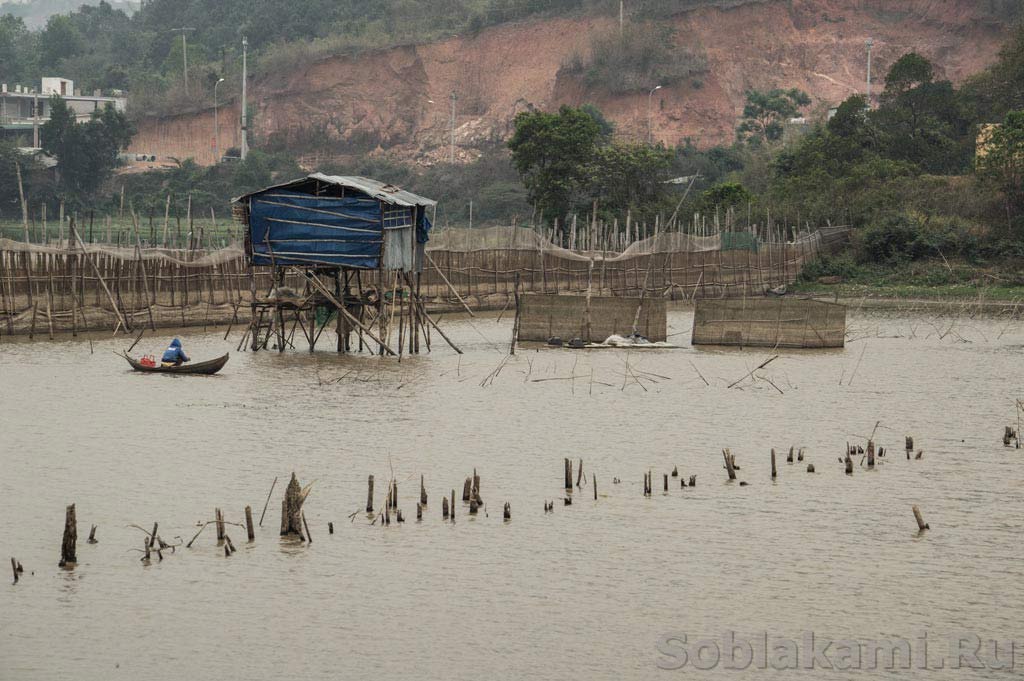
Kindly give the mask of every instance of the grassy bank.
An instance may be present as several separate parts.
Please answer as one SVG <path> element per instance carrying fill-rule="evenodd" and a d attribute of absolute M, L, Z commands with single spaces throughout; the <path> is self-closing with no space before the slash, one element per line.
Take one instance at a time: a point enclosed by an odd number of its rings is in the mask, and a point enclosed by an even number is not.
<path fill-rule="evenodd" d="M 847 255 L 840 255 L 808 266 L 791 289 L 795 293 L 848 298 L 889 298 L 931 300 L 978 300 L 1007 301 L 1024 300 L 1024 268 L 1021 263 L 1009 259 L 1005 260 L 969 263 L 938 258 L 888 264 L 860 264 Z"/>

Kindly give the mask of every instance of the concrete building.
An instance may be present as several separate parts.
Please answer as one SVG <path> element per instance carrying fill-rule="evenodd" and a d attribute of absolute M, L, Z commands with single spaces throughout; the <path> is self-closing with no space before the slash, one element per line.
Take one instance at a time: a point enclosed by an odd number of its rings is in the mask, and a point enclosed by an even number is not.
<path fill-rule="evenodd" d="M 109 97 L 97 90 L 90 95 L 84 95 L 74 87 L 73 81 L 57 77 L 42 78 L 38 88 L 14 84 L 0 83 L 0 138 L 23 138 L 23 144 L 39 148 L 38 128 L 50 119 L 50 97 L 56 95 L 61 97 L 81 122 L 88 121 L 93 112 L 101 110 L 109 103 L 121 112 L 125 110 L 127 99 L 121 92 Z"/>

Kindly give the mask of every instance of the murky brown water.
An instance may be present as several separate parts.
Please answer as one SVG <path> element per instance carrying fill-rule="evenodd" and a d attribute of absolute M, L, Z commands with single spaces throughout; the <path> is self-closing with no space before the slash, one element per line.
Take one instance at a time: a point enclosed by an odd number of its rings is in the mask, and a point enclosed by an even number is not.
<path fill-rule="evenodd" d="M 1002 426 L 1015 421 L 1024 326 L 991 319 L 954 321 L 853 314 L 850 345 L 843 352 L 786 352 L 762 373 L 773 381 L 725 388 L 769 356 L 769 352 L 698 350 L 688 347 L 689 311 L 670 313 L 670 332 L 684 349 L 656 352 L 523 350 L 485 387 L 480 384 L 502 361 L 511 324 L 508 316 L 442 322 L 468 353 L 461 359 L 446 348 L 403 362 L 298 353 L 234 354 L 222 376 L 185 378 L 133 374 L 111 351 L 126 346 L 124 339 L 70 342 L 0 344 L 0 570 L 16 555 L 28 571 L 17 587 L 0 571 L 0 679 L 111 678 L 633 679 L 706 675 L 690 664 L 671 673 L 680 656 L 659 653 L 658 643 L 674 632 L 692 641 L 734 630 L 741 636 L 870 640 L 885 637 L 929 637 L 931 660 L 946 656 L 949 635 L 1023 641 L 1024 453 L 1001 446 Z M 189 538 L 218 505 L 236 522 L 248 503 L 259 513 L 273 477 L 282 476 L 254 545 L 244 545 L 244 530 L 228 528 L 240 551 L 226 559 L 209 529 L 192 547 L 145 568 L 138 560 L 143 533 L 126 525 L 160 523 L 161 536 Z M 305 548 L 277 538 L 283 484 L 292 470 L 315 485 L 305 508 L 315 541 Z M 367 474 L 386 481 L 394 467 L 406 524 L 370 527 L 362 512 Z M 441 522 L 440 500 L 476 466 L 490 515 Z M 814 671 L 813 678 L 1017 678 L 1024 666 L 1020 643 L 1016 671 Z M 543 501 L 561 498 L 563 456 L 581 457 L 598 480 L 599 501 L 587 486 L 573 505 L 543 514 Z M 880 419 L 876 440 L 891 451 L 877 470 L 846 476 L 838 459 L 847 440 L 862 442 Z M 64 507 L 77 502 L 80 564 L 72 573 L 57 569 Z M 769 478 L 769 449 L 804 445 L 817 475 L 781 460 L 778 482 Z M 181 333 L 193 357 L 213 357 L 238 343 L 196 330 Z M 719 450 L 728 445 L 737 456 L 745 487 L 727 483 Z M 662 472 L 698 475 L 697 488 L 662 493 Z M 794 673 L 720 668 L 715 678 L 789 678 Z M 431 501 L 423 523 L 414 522 L 419 474 L 424 473 Z M 905 460 L 902 437 L 909 432 L 925 453 L 922 461 Z M 919 503 L 932 530 L 918 537 L 910 505 Z M 655 472 L 654 498 L 643 499 L 640 480 L 648 468 Z M 624 377 L 627 357 L 632 372 L 650 372 L 644 388 Z M 100 544 L 84 544 L 90 524 L 98 524 Z M 137 350 L 160 350 L 165 333 Z M 504 501 L 512 502 L 512 522 L 500 519 Z"/>

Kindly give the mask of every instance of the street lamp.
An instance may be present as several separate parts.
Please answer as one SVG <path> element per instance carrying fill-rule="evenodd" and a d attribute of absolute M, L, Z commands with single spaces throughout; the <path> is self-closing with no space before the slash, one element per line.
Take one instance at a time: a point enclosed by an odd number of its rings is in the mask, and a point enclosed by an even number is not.
<path fill-rule="evenodd" d="M 867 89 L 866 93 L 867 97 L 867 106 L 871 108 L 871 51 L 874 43 L 873 39 L 869 37 L 866 42 L 867 52 Z"/>
<path fill-rule="evenodd" d="M 662 89 L 663 85 L 657 85 L 649 91 L 648 114 L 649 144 L 653 144 L 653 136 L 652 113 L 652 100 L 654 92 Z"/>
<path fill-rule="evenodd" d="M 249 147 L 247 138 L 248 130 L 247 101 L 247 52 L 248 44 L 247 37 L 243 36 L 242 42 L 243 52 L 242 80 L 241 123 L 241 135 L 240 156 L 243 161 L 247 159 Z"/>
<path fill-rule="evenodd" d="M 217 89 L 220 84 L 226 80 L 224 78 L 220 78 L 214 85 L 214 141 L 215 165 L 220 162 L 219 145 L 219 126 Z"/>
<path fill-rule="evenodd" d="M 452 91 L 450 95 L 451 105 L 450 134 L 451 134 L 450 153 L 450 161 L 453 165 L 455 162 L 455 127 L 456 101 L 458 98 L 456 92 Z"/>

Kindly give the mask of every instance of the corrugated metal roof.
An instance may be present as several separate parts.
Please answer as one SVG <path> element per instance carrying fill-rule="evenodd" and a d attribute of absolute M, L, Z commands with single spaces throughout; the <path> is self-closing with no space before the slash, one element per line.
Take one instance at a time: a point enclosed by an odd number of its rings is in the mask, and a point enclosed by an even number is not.
<path fill-rule="evenodd" d="M 396 186 L 388 184 L 369 178 L 357 176 L 330 176 L 315 172 L 307 177 L 313 179 L 328 183 L 355 188 L 387 203 L 408 206 L 436 206 L 436 201 L 411 193 Z"/>
<path fill-rule="evenodd" d="M 313 180 L 335 185 L 353 188 L 388 204 L 406 206 L 435 206 L 437 202 L 427 198 L 419 196 L 395 186 L 372 179 L 359 176 L 336 176 L 319 173 L 313 173 L 304 178 L 266 188 L 244 195 L 233 200 L 235 202 L 256 194 L 273 189 L 282 189 Z"/>

